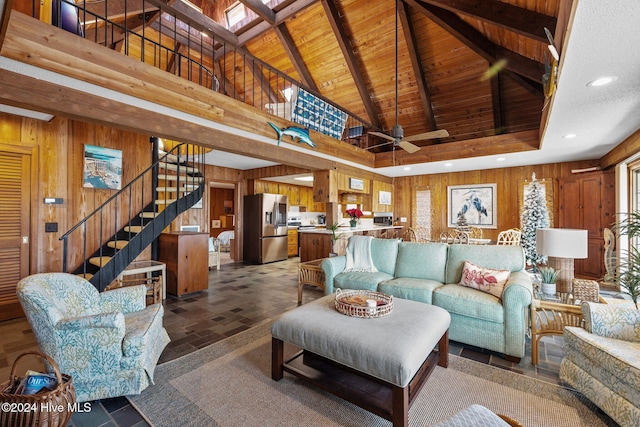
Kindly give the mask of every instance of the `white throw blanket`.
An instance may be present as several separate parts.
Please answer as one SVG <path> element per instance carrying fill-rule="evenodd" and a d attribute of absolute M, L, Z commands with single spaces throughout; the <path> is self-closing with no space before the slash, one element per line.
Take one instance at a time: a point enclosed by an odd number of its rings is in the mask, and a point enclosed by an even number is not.
<path fill-rule="evenodd" d="M 374 238 L 371 236 L 362 236 L 354 235 L 349 238 L 346 250 L 346 264 L 345 271 L 370 272 L 376 272 L 378 271 L 374 265 L 371 254 L 371 242 Z"/>

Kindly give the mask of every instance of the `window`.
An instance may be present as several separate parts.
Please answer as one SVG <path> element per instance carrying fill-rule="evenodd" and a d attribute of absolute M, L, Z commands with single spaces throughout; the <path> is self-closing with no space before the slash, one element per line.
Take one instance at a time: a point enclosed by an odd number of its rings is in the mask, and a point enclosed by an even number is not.
<path fill-rule="evenodd" d="M 237 3 L 225 11 L 227 22 L 228 27 L 232 27 L 246 17 L 246 14 L 244 5 L 240 3 Z"/>

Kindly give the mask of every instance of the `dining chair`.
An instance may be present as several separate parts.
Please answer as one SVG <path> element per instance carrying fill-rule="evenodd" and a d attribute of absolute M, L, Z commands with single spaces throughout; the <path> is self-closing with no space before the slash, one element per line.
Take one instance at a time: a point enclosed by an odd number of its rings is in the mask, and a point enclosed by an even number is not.
<path fill-rule="evenodd" d="M 519 245 L 521 238 L 521 231 L 518 229 L 509 229 L 503 231 L 499 233 L 497 241 L 497 245 Z"/>

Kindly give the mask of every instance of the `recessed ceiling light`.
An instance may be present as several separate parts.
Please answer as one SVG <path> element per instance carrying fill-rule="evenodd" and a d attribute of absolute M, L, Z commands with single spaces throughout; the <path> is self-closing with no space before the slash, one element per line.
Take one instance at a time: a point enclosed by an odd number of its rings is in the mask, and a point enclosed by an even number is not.
<path fill-rule="evenodd" d="M 587 84 L 587 86 L 592 87 L 596 87 L 606 85 L 616 80 L 618 78 L 614 76 L 609 76 L 607 77 L 602 77 L 592 81 Z"/>
<path fill-rule="evenodd" d="M 446 167 L 451 167 L 453 164 L 449 162 L 448 162 L 443 165 Z"/>
<path fill-rule="evenodd" d="M 306 181 L 310 182 L 314 180 L 314 177 L 312 176 L 305 176 L 301 177 L 296 177 L 293 179 L 301 181 Z"/>
<path fill-rule="evenodd" d="M 504 157 L 499 157 L 495 160 L 501 162 L 506 160 L 506 158 Z"/>
<path fill-rule="evenodd" d="M 404 167 L 403 169 L 404 171 L 408 171 L 412 169 L 409 167 Z"/>
<path fill-rule="evenodd" d="M 565 135 L 564 134 L 563 138 L 570 139 L 575 138 L 577 135 L 573 133 L 569 133 Z"/>

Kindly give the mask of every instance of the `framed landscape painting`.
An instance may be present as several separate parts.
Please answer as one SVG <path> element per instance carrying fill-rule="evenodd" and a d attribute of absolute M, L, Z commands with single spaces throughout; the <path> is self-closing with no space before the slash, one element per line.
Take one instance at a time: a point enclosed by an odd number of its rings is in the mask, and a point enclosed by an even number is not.
<path fill-rule="evenodd" d="M 83 187 L 90 188 L 101 189 L 120 190 L 122 181 L 122 151 L 108 148 L 85 144 L 84 149 L 84 162 Z"/>
<path fill-rule="evenodd" d="M 456 227 L 459 219 L 463 214 L 466 219 L 468 225 L 483 228 L 497 228 L 497 217 L 496 213 L 497 195 L 497 184 L 482 184 L 480 185 L 468 185 L 448 186 L 448 227 Z"/>

